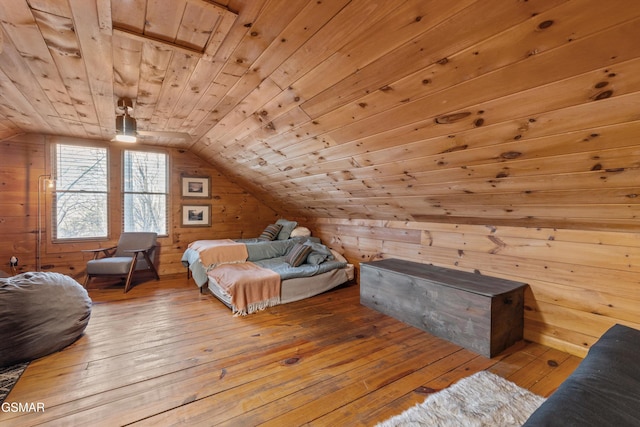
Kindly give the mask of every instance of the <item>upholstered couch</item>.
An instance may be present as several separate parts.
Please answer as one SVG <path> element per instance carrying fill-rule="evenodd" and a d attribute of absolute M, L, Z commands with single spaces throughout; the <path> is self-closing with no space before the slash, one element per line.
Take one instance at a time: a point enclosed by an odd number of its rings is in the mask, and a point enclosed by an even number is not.
<path fill-rule="evenodd" d="M 575 370 L 560 386 L 532 415 L 524 426 L 556 426 L 560 427 L 581 426 L 617 426 L 640 426 L 640 330 L 617 324 L 608 330 L 590 349 L 586 357 Z"/>

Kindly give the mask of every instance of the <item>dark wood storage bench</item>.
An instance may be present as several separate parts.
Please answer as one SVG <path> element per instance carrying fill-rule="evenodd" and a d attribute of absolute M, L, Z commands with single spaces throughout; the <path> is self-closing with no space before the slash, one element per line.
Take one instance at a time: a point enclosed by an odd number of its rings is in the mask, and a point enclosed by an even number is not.
<path fill-rule="evenodd" d="M 360 299 L 362 304 L 487 357 L 493 357 L 523 338 L 523 312 L 525 283 L 518 282 L 430 265 L 395 259 L 386 259 L 360 264 Z"/>

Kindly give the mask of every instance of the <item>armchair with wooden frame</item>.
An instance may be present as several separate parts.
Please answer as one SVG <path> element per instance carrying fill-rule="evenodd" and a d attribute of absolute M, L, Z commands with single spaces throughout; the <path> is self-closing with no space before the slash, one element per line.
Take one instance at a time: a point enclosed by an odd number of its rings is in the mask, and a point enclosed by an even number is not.
<path fill-rule="evenodd" d="M 94 254 L 93 259 L 87 262 L 86 275 L 84 286 L 86 288 L 91 278 L 99 276 L 110 276 L 126 278 L 124 291 L 125 293 L 129 290 L 134 272 L 144 270 L 148 270 L 152 272 L 156 280 L 159 280 L 159 276 L 153 263 L 153 259 L 156 246 L 157 233 L 149 232 L 123 232 L 120 236 L 117 246 L 82 251 L 89 252 Z M 100 254 L 104 254 L 104 258 L 99 258 Z"/>

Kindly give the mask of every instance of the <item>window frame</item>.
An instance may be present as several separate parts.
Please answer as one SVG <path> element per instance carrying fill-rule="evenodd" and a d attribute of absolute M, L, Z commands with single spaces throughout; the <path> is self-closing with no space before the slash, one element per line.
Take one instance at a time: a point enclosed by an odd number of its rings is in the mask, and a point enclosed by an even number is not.
<path fill-rule="evenodd" d="M 127 229 L 125 222 L 126 218 L 125 199 L 128 194 L 147 194 L 164 195 L 165 199 L 165 233 L 158 233 L 158 237 L 168 237 L 171 223 L 171 180 L 170 176 L 171 170 L 171 157 L 166 150 L 143 147 L 124 147 L 121 151 L 121 171 L 120 176 L 121 180 L 120 191 L 121 193 L 120 198 L 121 218 L 120 225 L 123 232 Z M 127 152 L 136 152 L 158 154 L 164 155 L 165 159 L 165 193 L 147 193 L 126 191 L 126 181 L 125 177 L 126 167 L 126 160 Z M 145 230 L 148 231 L 156 231 L 154 230 Z"/>
<path fill-rule="evenodd" d="M 60 191 L 57 184 L 51 190 L 41 189 L 44 192 L 45 200 L 51 202 L 51 208 L 47 213 L 49 217 L 47 222 L 51 230 L 50 234 L 51 243 L 60 244 L 78 242 L 103 241 L 108 240 L 111 235 L 111 208 L 113 203 L 110 185 L 111 177 L 111 151 L 109 145 L 91 143 L 91 142 L 60 141 L 51 143 L 49 152 L 51 157 L 48 163 L 51 167 L 50 178 L 54 183 L 57 183 L 59 177 L 58 162 L 58 146 L 72 146 L 92 149 L 100 149 L 105 151 L 106 189 L 104 193 L 106 200 L 106 232 L 104 236 L 77 237 L 62 238 L 58 236 L 58 193 L 67 193 L 67 191 Z"/>

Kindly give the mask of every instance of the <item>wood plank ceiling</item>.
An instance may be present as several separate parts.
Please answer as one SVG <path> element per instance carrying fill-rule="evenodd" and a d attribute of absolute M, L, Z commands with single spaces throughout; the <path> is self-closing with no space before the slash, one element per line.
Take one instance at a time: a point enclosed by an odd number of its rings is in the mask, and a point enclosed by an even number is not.
<path fill-rule="evenodd" d="M 0 138 L 5 139 L 27 132 L 110 141 L 115 132 L 116 101 L 120 96 L 134 99 L 133 115 L 142 131 L 188 132 L 192 138 L 143 137 L 144 144 L 183 148 L 203 157 L 270 205 L 292 214 L 314 217 L 359 218 L 407 221 L 437 221 L 563 227 L 637 229 L 640 196 L 640 8 L 635 0 L 458 0 L 231 0 L 215 3 L 205 0 L 4 0 L 0 6 L 2 49 L 0 62 Z"/>

